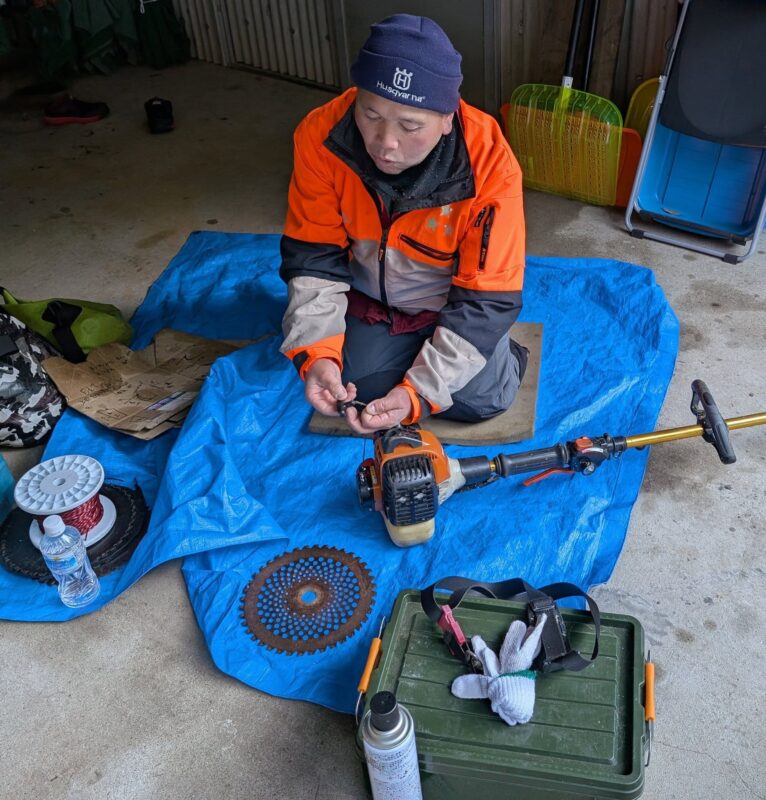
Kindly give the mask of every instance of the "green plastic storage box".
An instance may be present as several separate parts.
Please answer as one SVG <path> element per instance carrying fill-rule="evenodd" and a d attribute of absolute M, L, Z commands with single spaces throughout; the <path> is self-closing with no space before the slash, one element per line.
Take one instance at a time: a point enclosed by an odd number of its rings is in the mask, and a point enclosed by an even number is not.
<path fill-rule="evenodd" d="M 414 717 L 424 800 L 595 800 L 639 798 L 643 790 L 645 757 L 648 744 L 644 714 L 644 641 L 642 625 L 631 616 L 603 614 L 599 655 L 595 663 L 580 672 L 560 672 L 537 676 L 535 712 L 530 723 L 510 727 L 492 713 L 488 700 L 459 700 L 450 693 L 451 681 L 465 671 L 461 661 L 449 655 L 438 628 L 422 611 L 419 591 L 405 590 L 398 597 L 383 637 L 381 658 L 368 687 L 364 710 L 377 691 L 390 690 Z M 455 613 L 467 638 L 479 633 L 497 653 L 512 620 L 525 617 L 522 603 L 472 597 L 464 599 Z M 573 648 L 589 655 L 593 647 L 593 625 L 587 612 L 561 609 Z M 362 758 L 361 739 L 357 732 L 357 751 Z"/>

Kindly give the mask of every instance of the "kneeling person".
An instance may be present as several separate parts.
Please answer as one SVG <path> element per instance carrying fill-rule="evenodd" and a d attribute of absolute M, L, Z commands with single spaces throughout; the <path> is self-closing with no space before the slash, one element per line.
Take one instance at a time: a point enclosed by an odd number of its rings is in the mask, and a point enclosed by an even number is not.
<path fill-rule="evenodd" d="M 305 381 L 307 401 L 322 414 L 337 415 L 337 402 L 356 399 L 368 404 L 363 413 L 349 408 L 346 419 L 360 433 L 415 422 L 432 413 L 466 422 L 490 418 L 506 410 L 514 400 L 526 363 L 526 350 L 509 338 L 509 329 L 520 313 L 524 264 L 524 225 L 520 169 L 495 120 L 460 99 L 461 58 L 441 28 L 429 18 L 398 14 L 374 25 L 351 71 L 355 87 L 308 114 L 294 133 L 294 169 L 289 190 L 287 218 L 281 244 L 281 276 L 288 283 L 289 301 L 283 321 L 283 349 Z"/>

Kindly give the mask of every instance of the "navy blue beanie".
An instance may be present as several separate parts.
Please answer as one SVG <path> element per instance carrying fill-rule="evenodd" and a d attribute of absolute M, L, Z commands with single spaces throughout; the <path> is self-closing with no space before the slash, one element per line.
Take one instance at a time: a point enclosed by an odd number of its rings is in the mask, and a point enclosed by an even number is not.
<path fill-rule="evenodd" d="M 372 26 L 370 35 L 351 68 L 351 77 L 356 86 L 394 102 L 444 113 L 456 112 L 459 104 L 459 88 L 462 82 L 461 57 L 439 25 L 429 18 L 397 13 Z"/>

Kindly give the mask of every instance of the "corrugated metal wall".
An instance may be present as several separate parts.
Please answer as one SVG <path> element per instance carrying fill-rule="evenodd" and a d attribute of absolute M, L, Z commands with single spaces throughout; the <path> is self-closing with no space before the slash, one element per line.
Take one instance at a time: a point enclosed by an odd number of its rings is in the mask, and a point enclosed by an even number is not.
<path fill-rule="evenodd" d="M 173 0 L 177 12 L 184 22 L 192 43 L 192 53 L 197 58 L 219 64 L 244 67 L 329 88 L 340 88 L 338 64 L 325 0 L 211 0 Z"/>
<path fill-rule="evenodd" d="M 332 44 L 325 0 L 293 0 L 278 2 L 274 0 L 224 0 L 231 31 L 233 59 L 235 63 L 282 76 L 301 80 L 327 87 L 339 87 L 337 61 Z"/>
<path fill-rule="evenodd" d="M 193 57 L 216 64 L 228 65 L 230 60 L 226 46 L 226 38 L 223 19 L 219 0 L 173 0 L 175 11 L 184 24 L 191 41 L 191 52 Z"/>
<path fill-rule="evenodd" d="M 193 54 L 198 58 L 220 64 L 247 67 L 286 78 L 337 89 L 348 85 L 347 68 L 362 41 L 351 41 L 366 34 L 367 23 L 385 15 L 381 9 L 359 0 L 172 0 L 192 40 Z M 575 0 L 487 0 L 450 6 L 420 0 L 398 3 L 397 10 L 430 14 L 449 31 L 457 14 L 470 13 L 471 25 L 456 28 L 455 39 L 469 31 L 474 40 L 463 44 L 465 85 L 484 88 L 468 100 L 494 113 L 520 83 L 560 83 Z M 678 10 L 678 0 L 610 0 L 602 2 L 589 90 L 613 100 L 625 111 L 632 90 L 646 78 L 658 75 L 664 65 L 666 42 L 673 36 Z M 347 30 L 355 35 L 346 41 Z"/>

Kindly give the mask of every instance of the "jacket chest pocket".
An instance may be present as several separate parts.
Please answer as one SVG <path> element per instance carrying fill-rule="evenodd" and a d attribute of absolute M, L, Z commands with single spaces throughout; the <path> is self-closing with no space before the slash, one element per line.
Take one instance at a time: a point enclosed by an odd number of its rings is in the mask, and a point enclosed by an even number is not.
<path fill-rule="evenodd" d="M 487 263 L 492 241 L 492 232 L 496 210 L 492 204 L 482 208 L 478 213 L 467 229 L 459 251 L 459 266 L 456 273 L 459 277 L 467 279 L 474 278 L 485 270 Z"/>
<path fill-rule="evenodd" d="M 435 261 L 439 262 L 439 266 L 449 267 L 453 267 L 453 262 L 456 263 L 458 252 L 457 250 L 451 251 L 441 250 L 420 242 L 408 235 L 403 233 L 399 235 L 399 241 L 406 245 L 412 250 L 419 254 Z"/>

